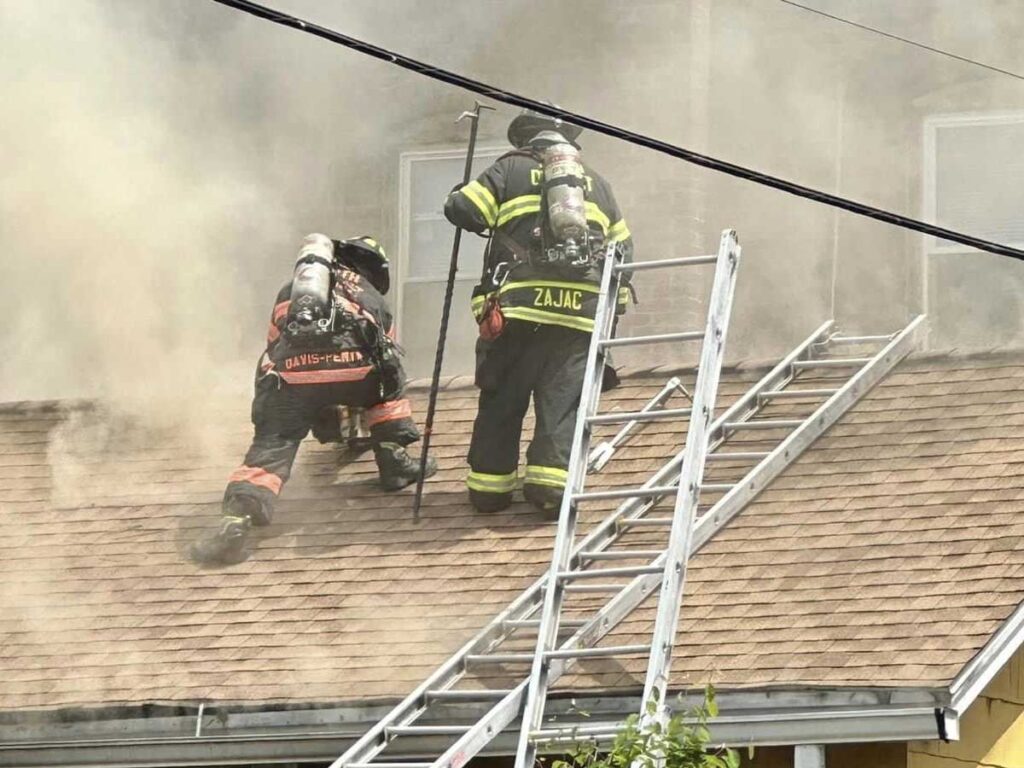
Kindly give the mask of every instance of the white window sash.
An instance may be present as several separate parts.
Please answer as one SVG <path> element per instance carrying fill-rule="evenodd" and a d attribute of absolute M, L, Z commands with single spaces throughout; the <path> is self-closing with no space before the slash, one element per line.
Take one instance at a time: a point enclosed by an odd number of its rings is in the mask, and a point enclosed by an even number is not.
<path fill-rule="evenodd" d="M 410 255 L 411 222 L 414 220 L 411 201 L 413 171 L 415 163 L 433 160 L 466 160 L 466 147 L 453 147 L 408 151 L 400 154 L 398 216 L 398 255 L 394 265 L 393 285 L 395 291 L 394 310 L 397 321 L 397 340 L 402 343 L 404 300 L 405 296 L 404 285 L 411 284 L 445 283 L 445 278 L 418 277 L 410 275 L 409 261 Z M 489 162 L 508 151 L 508 147 L 488 145 L 476 147 L 473 168 L 474 175 L 483 170 Z M 444 220 L 443 215 L 429 214 L 417 214 L 414 221 L 433 221 Z M 457 282 L 476 282 L 478 275 L 458 275 Z"/>

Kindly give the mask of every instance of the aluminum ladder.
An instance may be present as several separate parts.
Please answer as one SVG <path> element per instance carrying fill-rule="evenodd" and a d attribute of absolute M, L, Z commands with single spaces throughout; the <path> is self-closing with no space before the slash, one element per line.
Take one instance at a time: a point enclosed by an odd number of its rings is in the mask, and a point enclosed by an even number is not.
<path fill-rule="evenodd" d="M 919 343 L 924 317 L 917 317 L 896 333 L 874 336 L 843 336 L 831 321 L 824 323 L 718 416 L 708 429 L 708 472 L 738 475 L 731 483 L 703 483 L 702 493 L 711 500 L 699 512 L 689 549 L 691 556 L 867 392 Z M 497 687 L 477 682 L 495 668 L 528 669 L 535 655 L 522 649 L 524 633 L 529 640 L 539 625 L 538 613 L 544 602 L 547 577 L 538 579 L 352 746 L 333 766 L 400 768 L 458 768 L 501 736 L 503 751 L 513 746 L 503 734 L 522 711 L 529 681 L 525 673 L 507 673 L 511 686 Z M 572 567 L 627 562 L 663 564 L 665 551 L 651 546 L 651 540 L 672 525 L 673 517 L 657 516 L 658 505 L 674 494 L 686 449 L 667 459 L 642 485 L 645 495 L 632 494 L 577 544 L 572 553 Z M 560 641 L 559 650 L 593 647 L 661 584 L 661 574 L 654 572 L 636 576 L 612 590 L 612 596 L 583 618 L 561 622 L 569 636 Z M 585 738 L 612 739 L 622 724 L 584 719 L 570 723 L 562 710 L 557 712 L 559 720 L 531 733 L 537 743 L 556 750 L 559 744 Z M 578 655 L 553 660 L 548 679 L 552 683 L 573 665 Z M 620 489 L 596 492 L 606 498 L 621 498 L 626 494 Z M 644 410 L 660 406 L 673 381 Z M 552 709 L 566 702 L 552 701 Z"/>
<path fill-rule="evenodd" d="M 553 601 L 564 591 L 590 592 L 587 585 L 567 585 L 575 556 L 574 541 L 578 503 L 604 495 L 584 492 L 587 470 L 600 471 L 635 426 L 649 421 L 694 417 L 687 438 L 694 456 L 687 468 L 701 472 L 708 441 L 704 437 L 711 422 L 740 255 L 735 231 L 724 230 L 717 255 L 678 258 L 621 265 L 617 257 L 606 258 L 585 375 L 551 569 L 558 589 L 550 591 L 550 605 L 542 615 L 550 619 L 518 618 L 503 614 L 494 625 L 509 633 L 525 629 L 539 630 L 536 654 L 472 653 L 486 648 L 490 640 L 477 637 L 332 765 L 364 768 L 372 764 L 397 768 L 431 765 L 461 766 L 517 715 L 531 679 L 538 716 L 543 718 L 542 687 L 559 676 L 570 660 L 588 655 L 582 648 L 592 639 L 595 643 L 612 625 L 603 618 L 577 644 L 581 652 L 556 647 L 560 630 L 586 626 L 584 621 L 558 621 L 558 608 Z M 715 270 L 705 329 L 621 339 L 612 339 L 619 279 L 623 272 L 714 264 Z M 692 397 L 674 377 L 639 411 L 598 414 L 601 374 L 607 349 L 632 345 L 703 340 L 697 387 Z M 453 686 L 477 663 L 520 663 L 537 658 L 540 674 L 522 680 L 515 690 L 460 691 Z M 437 761 L 419 764 L 377 760 L 392 741 L 401 736 L 461 736 Z M 472 726 L 416 723 L 432 704 L 496 699 L 501 701 Z M 590 450 L 590 434 L 596 425 L 625 423 L 615 438 Z M 675 391 L 683 391 L 694 403 L 688 408 L 663 408 L 664 401 Z M 656 494 L 649 489 L 623 494 L 637 498 L 661 497 L 660 486 Z M 628 571 L 653 573 L 652 567 L 619 570 L 622 576 Z M 532 615 L 541 604 L 535 598 L 528 610 Z M 687 494 L 694 503 L 697 494 Z"/>

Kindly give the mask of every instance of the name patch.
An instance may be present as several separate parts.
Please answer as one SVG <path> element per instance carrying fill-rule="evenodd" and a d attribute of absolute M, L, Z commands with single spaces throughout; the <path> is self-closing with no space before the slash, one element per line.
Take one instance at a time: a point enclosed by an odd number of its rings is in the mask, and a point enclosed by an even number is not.
<path fill-rule="evenodd" d="M 571 309 L 577 311 L 582 310 L 583 291 L 561 288 L 538 288 L 534 287 L 535 299 L 533 303 L 535 307 Z"/>
<path fill-rule="evenodd" d="M 299 354 L 285 359 L 284 364 L 286 371 L 302 367 L 325 365 L 346 365 L 363 362 L 363 353 L 358 350 L 344 350 L 331 353 L 315 353 L 315 352 Z"/>

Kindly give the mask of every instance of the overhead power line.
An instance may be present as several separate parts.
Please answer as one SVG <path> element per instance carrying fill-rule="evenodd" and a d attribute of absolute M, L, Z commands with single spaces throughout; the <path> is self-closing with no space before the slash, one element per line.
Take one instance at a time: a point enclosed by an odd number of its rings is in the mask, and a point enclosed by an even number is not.
<path fill-rule="evenodd" d="M 565 121 L 607 136 L 625 141 L 715 171 L 863 216 L 977 249 L 1024 261 L 1024 251 L 1009 246 L 938 226 L 799 184 L 680 147 L 676 145 L 535 100 L 408 57 L 247 0 L 212 0 L 216 2 L 281 25 L 293 28 L 428 77 L 509 105 L 533 110 L 538 113 Z"/>
<path fill-rule="evenodd" d="M 778 0 L 781 2 L 796 8 L 804 10 L 841 23 L 916 47 L 944 56 L 998 73 L 1019 79 L 1024 80 L 1024 75 L 994 66 L 941 49 L 937 48 L 872 27 L 853 21 L 849 19 L 831 14 L 819 9 L 804 5 L 793 0 Z"/>

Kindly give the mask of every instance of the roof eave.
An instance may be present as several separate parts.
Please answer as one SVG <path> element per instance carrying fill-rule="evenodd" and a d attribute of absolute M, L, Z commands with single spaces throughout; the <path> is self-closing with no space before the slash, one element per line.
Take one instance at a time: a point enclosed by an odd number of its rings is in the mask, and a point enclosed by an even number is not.
<path fill-rule="evenodd" d="M 962 715 L 1018 650 L 1024 642 L 1024 602 L 1016 609 L 991 637 L 985 645 L 960 672 L 950 685 L 950 706 L 958 715 Z"/>
<path fill-rule="evenodd" d="M 204 718 L 181 716 L 28 725 L 20 723 L 0 726 L 0 764 L 28 768 L 53 765 L 137 767 L 334 760 L 384 713 L 386 706 L 356 706 L 232 713 L 221 719 L 207 710 Z M 958 714 L 945 705 L 949 698 L 946 689 L 806 689 L 720 691 L 717 695 L 722 714 L 711 723 L 713 741 L 731 745 L 786 745 L 958 738 Z M 552 701 L 553 708 L 587 711 L 587 725 L 620 722 L 639 708 L 638 696 L 593 695 Z M 439 755 L 445 745 L 430 737 L 408 737 L 402 756 Z M 506 732 L 481 754 L 514 755 L 516 733 Z M 676 699 L 682 710 L 699 700 L 699 693 Z"/>

